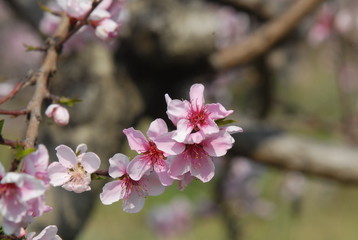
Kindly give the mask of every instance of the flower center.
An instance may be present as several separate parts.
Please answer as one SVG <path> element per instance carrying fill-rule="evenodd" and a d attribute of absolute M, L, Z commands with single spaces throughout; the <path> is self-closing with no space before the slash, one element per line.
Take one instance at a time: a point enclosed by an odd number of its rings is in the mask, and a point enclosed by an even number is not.
<path fill-rule="evenodd" d="M 0 184 L 0 198 L 6 196 L 8 196 L 12 194 L 16 191 L 17 191 L 18 188 L 16 184 L 14 183 L 6 183 L 4 184 Z"/>
<path fill-rule="evenodd" d="M 130 178 L 129 175 L 126 174 L 123 178 L 121 184 L 123 184 L 122 186 L 125 190 L 124 199 L 129 197 L 133 190 L 135 190 L 138 194 L 140 196 L 144 195 L 142 187 L 139 183 L 139 181 L 136 181 Z"/>
<path fill-rule="evenodd" d="M 199 126 L 202 126 L 206 124 L 206 119 L 208 118 L 208 114 L 206 109 L 207 108 L 203 107 L 199 109 L 199 107 L 194 105 L 195 106 L 191 105 L 191 108 L 189 112 L 188 119 L 189 120 L 191 125 L 194 127 L 194 131 L 199 131 Z"/>
<path fill-rule="evenodd" d="M 87 172 L 86 172 L 81 164 L 82 163 L 77 163 L 77 166 L 78 167 L 69 169 L 69 173 L 71 177 L 70 177 L 69 181 L 72 182 L 79 184 L 81 184 L 87 177 Z"/>
<path fill-rule="evenodd" d="M 158 149 L 156 145 L 153 141 L 149 141 L 149 149 L 142 155 L 145 155 L 150 158 L 150 159 L 153 164 L 155 163 L 159 163 L 163 161 L 161 160 L 166 160 L 166 157 L 164 156 L 164 152 Z"/>

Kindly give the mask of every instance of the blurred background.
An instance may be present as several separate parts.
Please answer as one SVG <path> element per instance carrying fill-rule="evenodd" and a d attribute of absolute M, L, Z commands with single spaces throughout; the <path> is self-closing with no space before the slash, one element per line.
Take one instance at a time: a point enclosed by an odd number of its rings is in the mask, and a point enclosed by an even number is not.
<path fill-rule="evenodd" d="M 84 100 L 69 109 L 71 116 L 70 125 L 60 128 L 47 119 L 43 119 L 39 141 L 48 147 L 53 162 L 56 158 L 53 149 L 61 143 L 74 148 L 81 143 L 87 143 L 89 151 L 97 152 L 102 161 L 102 169 L 108 168 L 108 159 L 119 151 L 134 157 L 121 130 L 131 126 L 145 131 L 152 120 L 161 116 L 173 130 L 166 116 L 165 92 L 173 98 L 187 99 L 190 86 L 198 81 L 206 86 L 206 102 L 220 102 L 228 109 L 236 110 L 233 118 L 245 133 L 235 135 L 236 143 L 225 158 L 215 159 L 216 173 L 212 181 L 205 184 L 195 180 L 182 192 L 175 183 L 160 196 L 147 198 L 144 209 L 139 214 L 128 214 L 122 211 L 120 202 L 106 207 L 99 202 L 99 195 L 104 182 L 96 182 L 89 193 L 77 194 L 58 189 L 49 191 L 47 202 L 55 209 L 30 226 L 37 232 L 46 225 L 56 224 L 63 239 L 91 240 L 96 239 L 178 239 L 317 240 L 354 240 L 358 239 L 358 96 L 357 62 L 358 58 L 358 2 L 354 0 L 321 1 L 317 0 L 126 0 L 121 7 L 119 36 L 108 43 L 97 39 L 90 29 L 85 29 L 69 41 L 63 50 L 55 77 L 49 85 L 53 94 Z M 41 64 L 42 52 L 26 51 L 26 45 L 41 46 L 56 24 L 56 18 L 40 10 L 36 0 L 0 0 L 0 97 L 4 96 L 31 71 L 36 71 Z M 13 118 L 1 116 L 6 119 L 3 135 L 12 140 L 23 139 L 26 119 L 22 117 Z M 1 109 L 21 109 L 25 107 L 34 89 L 30 87 L 2 106 Z M 13 153 L 6 147 L 0 146 L 0 161 L 8 166 Z M 50 7 L 52 1 L 41 1 Z M 240 58 L 240 51 L 248 53 Z M 296 13 L 301 17 L 292 20 Z"/>

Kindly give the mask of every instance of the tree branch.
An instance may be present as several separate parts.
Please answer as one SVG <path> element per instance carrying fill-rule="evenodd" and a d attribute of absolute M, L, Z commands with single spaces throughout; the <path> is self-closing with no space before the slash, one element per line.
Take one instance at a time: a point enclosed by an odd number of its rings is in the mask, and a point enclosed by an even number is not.
<path fill-rule="evenodd" d="M 249 36 L 244 40 L 236 45 L 230 46 L 212 55 L 209 60 L 213 68 L 217 70 L 221 70 L 230 68 L 240 64 L 246 63 L 269 50 L 272 46 L 290 33 L 300 22 L 303 18 L 317 7 L 323 0 L 298 0 L 291 7 L 280 16 L 265 25 Z"/>
<path fill-rule="evenodd" d="M 329 144 L 323 144 L 317 141 L 298 137 L 287 134 L 281 134 L 275 130 L 267 128 L 259 128 L 256 130 L 248 130 L 234 137 L 238 143 L 230 153 L 249 157 L 257 161 L 277 167 L 292 170 L 323 177 L 341 182 L 354 183 L 358 183 L 358 150 L 352 147 Z"/>

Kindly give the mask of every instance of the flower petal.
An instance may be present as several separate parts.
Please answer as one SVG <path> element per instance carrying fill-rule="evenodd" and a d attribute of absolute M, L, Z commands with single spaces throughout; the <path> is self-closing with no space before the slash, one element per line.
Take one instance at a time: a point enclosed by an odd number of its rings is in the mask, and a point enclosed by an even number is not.
<path fill-rule="evenodd" d="M 194 107 L 195 110 L 201 109 L 203 106 L 205 102 L 204 95 L 204 85 L 200 84 L 195 84 L 191 86 L 189 96 L 190 94 L 190 100 L 192 107 Z"/>
<path fill-rule="evenodd" d="M 85 153 L 87 150 L 87 145 L 84 143 L 80 144 L 76 147 L 76 154 L 79 155 Z"/>
<path fill-rule="evenodd" d="M 223 130 L 219 132 L 219 133 L 211 135 L 205 139 L 202 143 L 202 145 L 205 151 L 211 156 L 218 157 L 222 156 L 226 154 L 228 150 L 232 148 L 234 142 L 235 142 L 231 135 L 227 132 Z"/>
<path fill-rule="evenodd" d="M 94 153 L 92 152 L 88 152 L 84 154 L 81 160 L 81 163 L 84 168 L 88 173 L 92 173 L 96 171 L 99 168 L 100 164 L 100 160 L 98 156 Z"/>
<path fill-rule="evenodd" d="M 209 117 L 214 120 L 218 119 L 222 119 L 227 117 L 228 116 L 233 113 L 233 110 L 226 110 L 224 106 L 223 106 L 219 103 L 215 103 L 211 104 L 206 104 L 206 109 L 209 113 Z"/>
<path fill-rule="evenodd" d="M 152 140 L 153 140 L 158 137 L 168 132 L 168 128 L 164 120 L 159 118 L 155 120 L 150 124 L 150 125 L 147 132 L 147 136 Z"/>
<path fill-rule="evenodd" d="M 177 123 L 179 120 L 187 117 L 189 112 L 190 106 L 189 102 L 185 100 L 183 101 L 175 99 L 169 102 L 166 113 L 167 113 L 168 117 L 173 123 L 175 125 L 177 125 Z"/>
<path fill-rule="evenodd" d="M 175 179 L 173 179 L 169 176 L 168 172 L 157 172 L 157 174 L 162 185 L 164 186 L 168 186 L 172 185 L 172 184 L 174 180 Z"/>
<path fill-rule="evenodd" d="M 127 156 L 123 154 L 119 153 L 118 153 L 113 156 L 113 157 L 109 159 L 110 164 L 109 171 L 109 175 L 113 178 L 115 178 L 123 176 L 126 172 L 127 166 L 129 162 L 129 160 Z"/>
<path fill-rule="evenodd" d="M 227 127 L 223 127 L 220 129 L 224 130 L 230 134 L 238 133 L 239 132 L 243 132 L 243 129 L 241 127 L 235 126 L 225 126 Z"/>
<path fill-rule="evenodd" d="M 125 193 L 125 188 L 123 187 L 122 180 L 117 180 L 105 184 L 102 192 L 100 195 L 100 200 L 101 200 L 103 204 L 108 205 L 120 200 L 121 199 L 124 197 Z"/>
<path fill-rule="evenodd" d="M 192 175 L 193 176 L 197 178 L 203 182 L 207 182 L 211 180 L 213 177 L 215 173 L 215 167 L 211 157 L 202 154 L 200 158 L 193 159 L 191 162 L 191 167 L 190 172 Z"/>
<path fill-rule="evenodd" d="M 177 125 L 177 129 L 178 130 L 174 131 L 173 139 L 179 142 L 184 142 L 188 135 L 192 132 L 193 128 L 193 126 L 190 122 L 189 120 L 185 119 L 180 119 Z"/>
<path fill-rule="evenodd" d="M 50 179 L 50 184 L 53 186 L 60 186 L 69 181 L 70 177 L 70 176 L 68 173 L 68 169 L 58 162 L 54 162 L 49 165 L 48 170 L 49 175 Z"/>
<path fill-rule="evenodd" d="M 56 149 L 57 153 L 56 154 L 58 158 L 60 163 L 67 168 L 71 168 L 77 165 L 77 158 L 75 154 L 72 150 L 72 149 L 65 145 L 59 145 Z"/>
<path fill-rule="evenodd" d="M 185 154 L 178 154 L 180 155 L 172 156 L 171 159 L 172 163 L 169 169 L 168 173 L 172 178 L 176 179 L 180 179 L 181 176 L 190 170 L 190 161 L 186 156 L 185 158 Z"/>
<path fill-rule="evenodd" d="M 219 132 L 219 128 L 215 122 L 211 119 L 207 118 L 209 119 L 206 119 L 205 123 L 201 125 L 199 125 L 199 127 L 204 134 L 204 135 L 208 135 L 213 134 Z"/>
<path fill-rule="evenodd" d="M 140 211 L 143 207 L 145 202 L 145 200 L 144 196 L 139 195 L 137 191 L 132 191 L 132 192 L 128 198 L 127 199 L 123 199 L 122 207 L 125 212 L 132 213 L 136 213 Z"/>
<path fill-rule="evenodd" d="M 155 143 L 158 149 L 162 151 L 167 155 L 175 155 L 179 154 L 183 152 L 185 148 L 185 144 L 181 143 L 178 142 L 172 139 L 174 132 L 170 132 L 162 135 L 154 140 Z"/>
<path fill-rule="evenodd" d="M 57 228 L 55 225 L 51 225 L 49 226 L 48 226 L 44 229 L 35 237 L 31 240 L 53 240 L 58 238 L 55 238 L 57 234 L 58 229 Z"/>
<path fill-rule="evenodd" d="M 140 183 L 143 187 L 149 196 L 157 196 L 163 193 L 165 189 L 165 186 L 162 185 L 157 175 L 156 174 L 152 174 L 148 176 L 144 176 L 142 180 L 140 180 Z"/>
<path fill-rule="evenodd" d="M 139 153 L 141 153 L 146 152 L 149 147 L 148 141 L 142 133 L 143 132 L 138 131 L 131 127 L 132 128 L 124 129 L 123 132 L 126 136 L 131 149 L 136 151 Z"/>
<path fill-rule="evenodd" d="M 152 163 L 150 159 L 150 158 L 147 157 L 142 155 L 139 155 L 137 156 L 129 162 L 127 169 L 127 172 L 129 175 L 133 180 L 137 181 L 142 178 L 143 175 L 152 168 Z"/>

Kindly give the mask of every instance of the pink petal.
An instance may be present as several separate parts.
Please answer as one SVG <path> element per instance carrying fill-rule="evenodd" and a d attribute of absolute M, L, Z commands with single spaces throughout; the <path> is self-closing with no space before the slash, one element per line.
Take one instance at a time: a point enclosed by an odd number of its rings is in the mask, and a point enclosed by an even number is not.
<path fill-rule="evenodd" d="M 67 171 L 68 171 L 68 169 L 58 162 L 54 162 L 49 165 L 48 170 L 49 175 L 50 179 L 50 184 L 53 186 L 60 186 L 69 181 L 70 177 L 70 176 Z"/>
<path fill-rule="evenodd" d="M 147 132 L 147 136 L 152 140 L 153 140 L 158 137 L 168 132 L 168 129 L 166 124 L 164 120 L 159 118 L 158 118 L 151 123 Z"/>
<path fill-rule="evenodd" d="M 117 180 L 105 184 L 102 192 L 100 195 L 100 200 L 101 200 L 103 204 L 108 205 L 120 200 L 121 199 L 124 197 L 126 189 L 123 187 L 122 180 Z"/>
<path fill-rule="evenodd" d="M 217 125 L 214 121 L 210 119 L 206 119 L 205 124 L 201 125 L 199 125 L 199 127 L 204 134 L 204 135 L 208 135 L 213 134 L 219 132 L 219 127 Z"/>
<path fill-rule="evenodd" d="M 202 182 L 206 182 L 210 181 L 213 177 L 215 173 L 215 168 L 214 164 L 212 160 L 209 156 L 203 155 L 201 155 L 201 158 L 197 158 L 192 160 L 191 165 L 190 173 L 195 177 L 202 181 Z"/>
<path fill-rule="evenodd" d="M 177 130 L 174 132 L 173 139 L 179 142 L 184 142 L 188 135 L 192 132 L 193 128 L 193 127 L 189 120 L 185 119 L 181 119 L 178 123 L 177 126 Z"/>
<path fill-rule="evenodd" d="M 23 224 L 22 221 L 21 221 L 17 223 L 7 220 L 9 219 L 4 218 L 2 223 L 2 227 L 5 234 L 10 235 L 14 234 L 17 235 L 21 230 Z M 25 239 L 28 240 L 28 238 Z"/>
<path fill-rule="evenodd" d="M 124 129 L 123 131 L 125 135 L 126 135 L 131 149 L 136 151 L 139 153 L 141 153 L 146 152 L 149 147 L 148 141 L 142 133 L 143 132 L 138 131 L 131 127 L 132 128 Z"/>
<path fill-rule="evenodd" d="M 1 179 L 5 176 L 5 172 L 6 173 L 4 168 L 1 162 L 0 163 L 0 177 Z"/>
<path fill-rule="evenodd" d="M 213 103 L 215 104 L 207 104 L 206 107 L 207 111 L 210 113 L 209 116 L 210 118 L 214 120 L 226 118 L 228 116 L 233 113 L 233 110 L 226 110 L 225 107 L 218 103 Z"/>
<path fill-rule="evenodd" d="M 229 133 L 229 134 L 240 133 L 238 132 L 243 132 L 243 129 L 241 127 L 235 126 L 228 126 L 226 127 L 222 127 L 221 129 Z"/>
<path fill-rule="evenodd" d="M 37 151 L 34 152 L 26 156 L 24 159 L 23 171 L 29 174 L 34 176 L 39 172 L 46 172 L 48 166 L 49 158 L 48 151 L 46 147 L 44 145 L 40 144 Z"/>
<path fill-rule="evenodd" d="M 123 199 L 122 207 L 125 212 L 132 213 L 136 213 L 140 211 L 143 207 L 145 202 L 145 198 L 138 193 L 137 191 L 132 191 L 132 192 L 128 198 L 127 199 Z"/>
<path fill-rule="evenodd" d="M 190 170 L 190 160 L 187 158 L 186 158 L 184 154 L 178 154 L 180 155 L 172 156 L 172 163 L 169 169 L 168 173 L 172 178 L 176 179 L 180 179 L 181 176 Z"/>
<path fill-rule="evenodd" d="M 157 172 L 157 174 L 162 185 L 164 186 L 168 186 L 172 185 L 172 184 L 174 180 L 175 179 L 173 179 L 169 176 L 168 172 Z"/>
<path fill-rule="evenodd" d="M 109 171 L 109 175 L 113 178 L 115 178 L 123 176 L 125 173 L 126 175 L 127 164 L 128 166 L 129 161 L 128 157 L 123 154 L 119 153 L 118 153 L 113 156 L 113 157 L 109 159 L 110 164 Z"/>
<path fill-rule="evenodd" d="M 79 144 L 76 148 L 76 155 L 79 155 L 85 153 L 87 150 L 87 145 L 83 143 L 81 144 Z"/>
<path fill-rule="evenodd" d="M 171 133 L 164 134 L 154 140 L 155 143 L 158 149 L 162 151 L 167 155 L 175 155 L 179 154 L 183 152 L 185 148 L 185 144 L 181 143 L 178 142 L 172 139 L 174 132 L 169 132 Z"/>
<path fill-rule="evenodd" d="M 153 167 L 152 163 L 150 159 L 142 155 L 139 155 L 137 156 L 129 162 L 127 169 L 127 172 L 129 175 L 133 180 L 137 181 L 142 178 L 143 175 Z"/>
<path fill-rule="evenodd" d="M 60 238 L 55 238 L 58 230 L 56 226 L 52 225 L 48 226 L 44 229 L 35 237 L 31 240 L 53 240 L 58 239 Z"/>
<path fill-rule="evenodd" d="M 165 94 L 165 100 L 167 105 L 169 105 L 169 104 L 172 100 L 168 94 Z"/>
<path fill-rule="evenodd" d="M 228 150 L 232 148 L 234 141 L 230 134 L 223 130 L 218 133 L 210 136 L 205 139 L 202 143 L 202 145 L 205 151 L 211 156 L 218 157 L 222 156 L 226 154 Z"/>
<path fill-rule="evenodd" d="M 61 186 L 68 191 L 72 191 L 76 193 L 81 193 L 86 191 L 90 191 L 91 189 L 89 185 L 91 180 L 89 174 L 86 178 L 82 178 L 80 182 L 73 181 L 69 181 L 65 183 L 65 184 Z"/>
<path fill-rule="evenodd" d="M 19 201 L 19 200 L 16 195 L 13 194 L 8 196 L 0 198 L 0 212 L 3 217 L 9 221 L 17 223 L 20 222 L 23 217 L 26 213 L 27 209 L 25 204 Z"/>
<path fill-rule="evenodd" d="M 72 149 L 65 145 L 59 145 L 56 149 L 57 153 L 56 154 L 58 158 L 60 163 L 67 168 L 72 168 L 75 166 L 77 166 L 77 158 L 75 154 L 72 150 Z"/>
<path fill-rule="evenodd" d="M 88 173 L 92 173 L 96 171 L 100 166 L 100 160 L 98 156 L 94 153 L 93 152 L 89 152 L 84 154 L 81 160 L 81 163 L 84 168 L 84 170 L 88 172 Z"/>
<path fill-rule="evenodd" d="M 204 85 L 200 84 L 195 84 L 191 86 L 190 91 L 190 101 L 193 107 L 197 110 L 202 108 L 205 102 L 204 97 Z"/>
<path fill-rule="evenodd" d="M 189 102 L 185 101 L 186 100 L 182 101 L 175 99 L 176 100 L 171 100 L 169 104 L 168 103 L 167 112 L 168 118 L 172 121 L 174 125 L 177 125 L 177 123 L 179 120 L 187 117 L 189 112 L 190 106 Z"/>
<path fill-rule="evenodd" d="M 22 196 L 21 200 L 25 202 L 38 197 L 42 196 L 45 192 L 46 188 L 43 182 L 44 181 L 39 180 L 32 176 L 27 174 L 21 174 L 21 176 L 23 183 L 21 187 L 20 185 L 18 186 L 22 188 L 21 189 Z M 10 173 L 6 174 L 9 175 L 10 175 Z"/>
<path fill-rule="evenodd" d="M 153 174 L 152 174 L 148 176 L 144 176 L 142 180 L 140 181 L 140 185 L 143 187 L 149 196 L 157 196 L 163 193 L 165 189 L 165 186 L 162 185 L 157 175 Z"/>
<path fill-rule="evenodd" d="M 183 175 L 181 180 L 179 180 L 178 185 L 180 191 L 184 190 L 191 182 L 194 178 L 190 173 L 191 172 L 188 172 Z"/>

